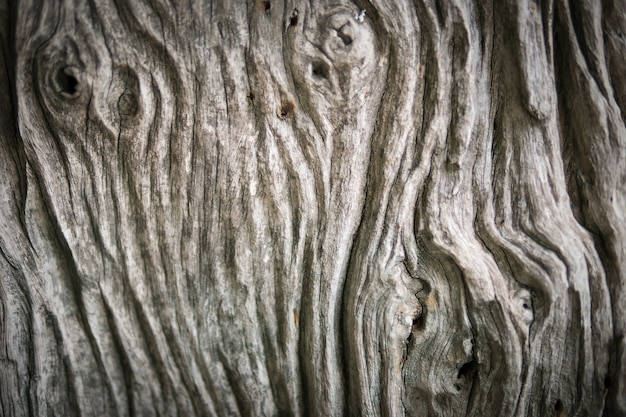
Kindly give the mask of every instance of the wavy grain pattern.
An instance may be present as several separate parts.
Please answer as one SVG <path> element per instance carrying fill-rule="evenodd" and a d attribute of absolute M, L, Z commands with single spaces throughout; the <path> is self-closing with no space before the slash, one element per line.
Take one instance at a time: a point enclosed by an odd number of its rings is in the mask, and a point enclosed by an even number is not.
<path fill-rule="evenodd" d="M 314 415 L 393 416 L 573 416 L 626 414 L 626 165 L 626 61 L 622 52 L 626 37 L 626 8 L 622 1 L 566 0 L 492 2 L 448 0 L 321 2 L 118 1 L 0 1 L 0 156 L 3 175 L 0 184 L 0 414 L 7 416 L 210 416 Z"/>

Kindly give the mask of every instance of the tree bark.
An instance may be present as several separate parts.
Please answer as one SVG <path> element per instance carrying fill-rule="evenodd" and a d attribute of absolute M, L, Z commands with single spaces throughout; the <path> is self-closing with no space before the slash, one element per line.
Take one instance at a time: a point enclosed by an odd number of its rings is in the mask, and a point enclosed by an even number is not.
<path fill-rule="evenodd" d="M 626 416 L 626 57 L 626 3 L 618 0 L 510 0 L 489 2 L 457 0 L 382 0 L 345 2 L 257 1 L 0 1 L 0 340 L 0 414 L 4 416 L 261 416 L 265 415 L 322 416 Z"/>

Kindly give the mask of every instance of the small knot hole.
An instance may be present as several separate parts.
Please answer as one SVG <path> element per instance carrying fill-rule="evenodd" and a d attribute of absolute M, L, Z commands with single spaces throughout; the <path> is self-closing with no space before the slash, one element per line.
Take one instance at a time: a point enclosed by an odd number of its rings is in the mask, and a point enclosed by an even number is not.
<path fill-rule="evenodd" d="M 348 23 L 344 25 L 337 31 L 337 36 L 341 39 L 344 44 L 344 46 L 349 46 L 353 41 L 353 39 L 351 33 L 352 31 L 349 23 Z"/>
<path fill-rule="evenodd" d="M 328 79 L 329 75 L 329 69 L 327 64 L 322 61 L 317 61 L 312 63 L 312 74 L 314 78 L 323 79 Z"/>
<path fill-rule="evenodd" d="M 298 10 L 296 9 L 295 8 L 291 15 L 289 21 L 289 27 L 295 27 L 298 23 Z"/>
<path fill-rule="evenodd" d="M 292 100 L 287 100 L 282 103 L 277 112 L 278 117 L 282 120 L 283 120 L 293 115 L 293 114 L 295 110 L 295 105 Z"/>
<path fill-rule="evenodd" d="M 555 416 L 559 416 L 559 417 L 564 415 L 564 406 L 563 402 L 559 399 L 557 399 L 554 405 Z"/>
<path fill-rule="evenodd" d="M 462 365 L 460 369 L 459 370 L 457 377 L 459 379 L 463 377 L 474 378 L 476 375 L 478 370 L 478 366 L 476 362 L 473 360 Z"/>
<path fill-rule="evenodd" d="M 260 10 L 266 14 L 269 14 L 271 8 L 271 4 L 269 0 L 263 0 L 258 3 L 259 7 Z"/>
<path fill-rule="evenodd" d="M 78 92 L 78 81 L 75 75 L 74 70 L 70 67 L 65 67 L 58 70 L 54 78 L 54 81 L 56 85 L 56 91 L 67 97 L 76 97 Z"/>

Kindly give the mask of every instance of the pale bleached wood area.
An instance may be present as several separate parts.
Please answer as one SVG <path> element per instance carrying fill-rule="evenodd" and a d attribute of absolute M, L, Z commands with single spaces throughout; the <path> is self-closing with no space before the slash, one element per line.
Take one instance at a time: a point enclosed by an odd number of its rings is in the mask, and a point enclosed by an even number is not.
<path fill-rule="evenodd" d="M 0 0 L 0 416 L 499 416 L 625 416 L 626 409 L 626 3 L 622 0 L 364 0 L 327 2 L 215 0 Z"/>

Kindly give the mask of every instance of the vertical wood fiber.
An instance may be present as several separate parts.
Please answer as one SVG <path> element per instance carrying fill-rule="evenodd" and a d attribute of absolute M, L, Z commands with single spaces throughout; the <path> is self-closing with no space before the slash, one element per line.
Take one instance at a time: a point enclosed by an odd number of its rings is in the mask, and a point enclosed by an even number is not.
<path fill-rule="evenodd" d="M 441 416 L 616 416 L 626 414 L 626 92 L 626 8 L 619 0 L 473 1 L 454 0 L 296 1 L 152 1 L 3 0 L 0 9 L 0 416 L 262 416 L 266 415 Z"/>

